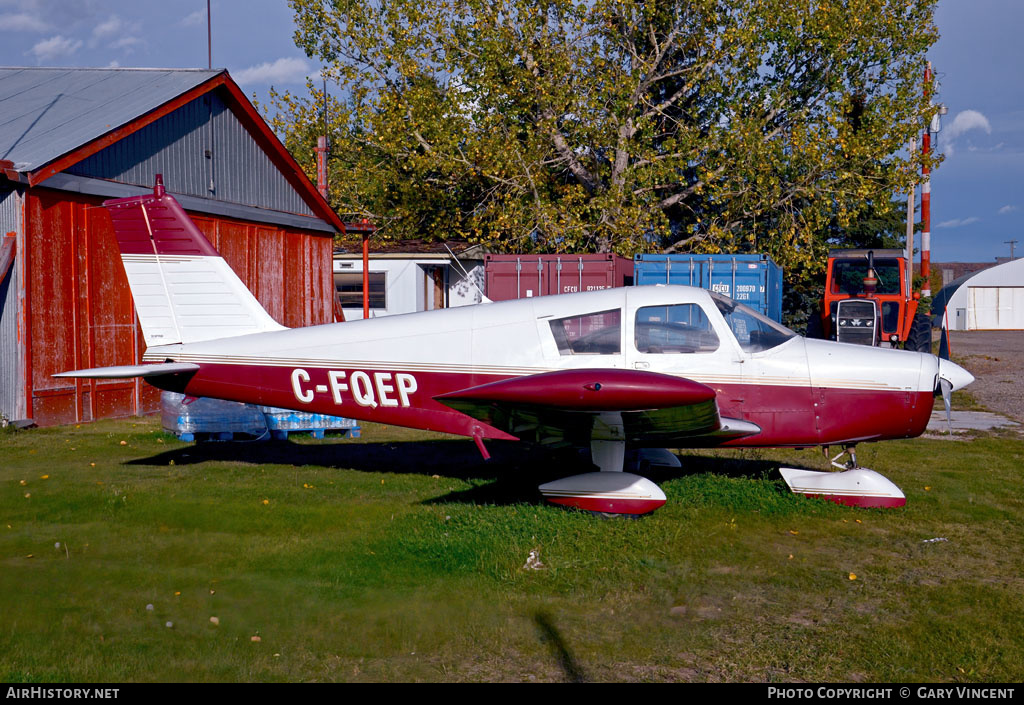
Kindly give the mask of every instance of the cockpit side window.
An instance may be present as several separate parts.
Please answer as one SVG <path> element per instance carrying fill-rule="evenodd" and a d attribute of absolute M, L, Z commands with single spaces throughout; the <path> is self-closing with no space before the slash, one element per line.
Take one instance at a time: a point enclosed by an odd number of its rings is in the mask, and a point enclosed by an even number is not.
<path fill-rule="evenodd" d="M 796 336 L 794 332 L 744 305 L 713 292 L 709 292 L 741 347 L 745 352 L 759 352 L 773 348 Z"/>
<path fill-rule="evenodd" d="M 640 307 L 636 312 L 634 342 L 638 352 L 650 354 L 708 353 L 716 351 L 719 346 L 719 340 L 702 308 L 697 304 L 690 303 L 659 306 Z"/>
<path fill-rule="evenodd" d="M 621 353 L 621 310 L 615 309 L 574 316 L 550 321 L 550 327 L 559 351 L 561 355 L 591 354 L 608 355 Z"/>

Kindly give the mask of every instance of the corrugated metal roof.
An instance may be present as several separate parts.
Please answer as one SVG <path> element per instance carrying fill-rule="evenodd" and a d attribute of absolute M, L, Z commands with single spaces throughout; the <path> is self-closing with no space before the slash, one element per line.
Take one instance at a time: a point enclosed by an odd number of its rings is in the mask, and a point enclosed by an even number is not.
<path fill-rule="evenodd" d="M 151 188 L 156 174 L 163 173 L 166 188 L 176 195 L 189 195 L 309 216 L 313 216 L 313 212 L 234 113 L 215 91 L 203 95 L 85 159 L 65 169 L 65 173 L 103 179 Z"/>
<path fill-rule="evenodd" d="M 0 160 L 11 160 L 18 171 L 33 171 L 52 161 L 153 110 L 176 97 L 223 72 L 197 69 L 61 68 L 2 67 L 0 71 Z"/>

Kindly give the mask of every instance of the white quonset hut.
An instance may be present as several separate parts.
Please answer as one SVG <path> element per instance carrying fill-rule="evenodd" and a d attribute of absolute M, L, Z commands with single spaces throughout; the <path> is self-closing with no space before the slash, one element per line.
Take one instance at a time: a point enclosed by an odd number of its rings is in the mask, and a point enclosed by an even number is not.
<path fill-rule="evenodd" d="M 942 325 L 952 330 L 1024 329 L 1024 259 L 1016 259 L 951 282 L 937 294 L 933 303 L 933 313 L 942 316 Z"/>

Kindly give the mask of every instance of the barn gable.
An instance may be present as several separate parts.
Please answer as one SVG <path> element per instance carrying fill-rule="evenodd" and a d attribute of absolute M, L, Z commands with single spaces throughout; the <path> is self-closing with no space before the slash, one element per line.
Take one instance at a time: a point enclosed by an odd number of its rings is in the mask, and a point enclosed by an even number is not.
<path fill-rule="evenodd" d="M 0 270 L 0 395 L 0 417 L 48 425 L 148 413 L 159 409 L 159 391 L 137 380 L 70 380 L 53 376 L 65 370 L 140 362 L 144 347 L 108 213 L 101 207 L 104 200 L 151 192 L 156 173 L 163 173 L 165 185 L 274 319 L 288 327 L 332 322 L 334 294 L 331 266 L 332 235 L 344 225 L 225 71 L 146 69 L 38 69 L 0 68 Z"/>
<path fill-rule="evenodd" d="M 189 210 L 328 232 L 344 229 L 340 221 L 226 71 L 155 69 L 0 68 L 0 165 L 8 177 L 26 184 L 111 198 L 138 195 L 151 189 L 156 173 L 162 173 L 168 190 Z"/>
<path fill-rule="evenodd" d="M 163 174 L 166 188 L 173 193 L 313 217 L 313 212 L 216 91 L 197 98 L 165 116 L 67 169 L 66 173 L 118 182 L 151 189 L 156 174 Z"/>

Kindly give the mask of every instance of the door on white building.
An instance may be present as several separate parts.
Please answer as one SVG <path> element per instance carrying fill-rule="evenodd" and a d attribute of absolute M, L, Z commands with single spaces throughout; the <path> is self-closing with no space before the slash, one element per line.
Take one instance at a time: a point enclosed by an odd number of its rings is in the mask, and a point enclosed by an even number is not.
<path fill-rule="evenodd" d="M 969 287 L 968 329 L 1024 329 L 1024 287 Z"/>

